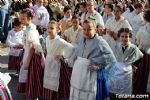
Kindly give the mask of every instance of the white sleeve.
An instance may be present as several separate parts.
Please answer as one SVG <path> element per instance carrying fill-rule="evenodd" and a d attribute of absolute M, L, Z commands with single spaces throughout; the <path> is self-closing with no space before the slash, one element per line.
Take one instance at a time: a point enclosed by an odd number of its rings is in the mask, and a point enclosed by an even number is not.
<path fill-rule="evenodd" d="M 104 22 L 102 17 L 99 13 L 98 18 L 97 26 L 98 25 L 104 26 Z"/>
<path fill-rule="evenodd" d="M 9 47 L 13 47 L 17 44 L 13 42 L 11 41 L 12 35 L 11 37 L 12 32 L 11 34 L 12 31 L 9 31 L 6 42 Z"/>

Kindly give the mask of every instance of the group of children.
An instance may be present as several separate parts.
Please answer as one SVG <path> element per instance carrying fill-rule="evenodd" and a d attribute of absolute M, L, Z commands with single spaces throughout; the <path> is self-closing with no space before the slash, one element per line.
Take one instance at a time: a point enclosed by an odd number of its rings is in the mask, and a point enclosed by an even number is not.
<path fill-rule="evenodd" d="M 42 0 L 38 0 L 37 8 L 33 7 L 38 11 L 33 15 L 32 11 L 28 9 L 21 11 L 19 18 L 14 18 L 14 27 L 9 33 L 7 39 L 7 43 L 10 48 L 9 57 L 8 69 L 15 70 L 16 68 L 19 73 L 19 77 L 18 92 L 26 93 L 27 99 L 32 100 L 37 98 L 47 100 L 61 100 L 61 98 L 73 100 L 99 100 L 97 91 L 101 89 L 94 84 L 99 80 L 96 80 L 100 77 L 96 75 L 102 70 L 106 69 L 108 72 L 108 83 L 106 87 L 108 86 L 109 92 L 115 94 L 122 94 L 143 93 L 150 92 L 149 85 L 149 71 L 150 65 L 149 61 L 150 57 L 150 46 L 149 42 L 150 26 L 150 10 L 146 10 L 143 15 L 143 19 L 145 20 L 145 24 L 140 29 L 134 39 L 132 37 L 132 28 L 133 27 L 122 15 L 122 9 L 120 5 L 116 5 L 114 10 L 114 14 L 105 22 L 105 26 L 101 16 L 94 8 L 95 0 L 89 0 L 86 5 L 87 7 L 87 12 L 83 16 L 83 21 L 81 22 L 77 16 L 72 16 L 71 12 L 71 8 L 67 6 L 64 9 L 64 17 L 58 22 L 52 19 L 49 21 L 43 19 L 49 18 L 42 14 L 38 8 L 38 7 L 45 10 L 42 5 Z M 36 26 L 43 26 L 48 29 L 44 33 L 46 36 L 42 44 L 40 40 L 40 35 L 42 36 L 37 29 Z M 135 65 L 138 67 L 137 71 L 133 70 Z M 41 23 L 46 21 L 47 24 L 43 24 Z M 35 24 L 35 18 L 37 23 L 39 25 Z M 109 4 L 105 6 L 111 7 Z M 131 44 L 131 37 L 133 41 Z M 44 44 L 46 48 L 43 48 Z M 143 82 L 140 82 L 142 78 Z"/>

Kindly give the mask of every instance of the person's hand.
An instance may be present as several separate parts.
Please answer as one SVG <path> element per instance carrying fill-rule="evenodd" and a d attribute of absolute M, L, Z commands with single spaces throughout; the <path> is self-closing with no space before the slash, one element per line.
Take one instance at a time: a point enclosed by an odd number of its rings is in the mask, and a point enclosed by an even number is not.
<path fill-rule="evenodd" d="M 90 66 L 89 65 L 88 70 L 92 72 L 99 70 L 99 67 L 97 66 Z"/>
<path fill-rule="evenodd" d="M 55 55 L 54 58 L 55 60 L 59 60 L 59 61 L 64 59 L 65 58 L 61 55 Z"/>

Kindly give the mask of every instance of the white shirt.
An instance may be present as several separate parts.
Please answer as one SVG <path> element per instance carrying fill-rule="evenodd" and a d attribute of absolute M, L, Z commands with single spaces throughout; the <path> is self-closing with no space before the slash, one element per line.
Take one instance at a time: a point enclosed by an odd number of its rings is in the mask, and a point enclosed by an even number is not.
<path fill-rule="evenodd" d="M 74 31 L 73 27 L 71 27 L 64 32 L 64 35 L 67 36 L 68 40 L 68 42 L 69 42 L 74 45 L 75 45 L 79 44 L 80 40 L 80 38 L 82 35 L 82 28 L 80 25 L 77 29 L 77 30 Z"/>
<path fill-rule="evenodd" d="M 95 10 L 93 14 L 91 14 L 87 13 L 86 16 L 87 21 L 88 20 L 90 16 L 94 18 L 95 20 L 95 24 L 98 25 L 104 26 L 104 22 L 102 16 L 96 11 Z"/>
<path fill-rule="evenodd" d="M 17 32 L 13 29 L 10 31 L 9 31 L 7 39 L 7 43 L 9 47 L 13 47 L 17 45 L 23 45 L 23 31 L 22 30 L 18 32 Z"/>

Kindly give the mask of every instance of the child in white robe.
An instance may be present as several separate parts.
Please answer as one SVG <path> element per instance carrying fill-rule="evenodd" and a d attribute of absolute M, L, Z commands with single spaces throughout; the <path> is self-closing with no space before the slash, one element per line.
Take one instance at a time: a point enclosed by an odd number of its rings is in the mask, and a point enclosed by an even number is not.
<path fill-rule="evenodd" d="M 14 21 L 13 26 L 14 24 L 14 28 L 10 31 L 9 31 L 7 39 L 7 42 L 6 42 L 9 47 L 10 47 L 9 56 L 8 69 L 11 70 L 17 70 L 19 73 L 20 67 L 20 63 L 22 59 L 23 45 L 23 34 L 22 25 L 18 18 L 15 18 Z"/>
<path fill-rule="evenodd" d="M 72 19 L 72 27 L 71 27 L 64 32 L 64 39 L 65 39 L 69 42 L 75 46 L 77 46 L 79 44 L 81 36 L 82 36 L 82 28 L 79 24 L 79 20 L 77 16 L 73 16 Z"/>
<path fill-rule="evenodd" d="M 62 75 L 61 70 L 65 71 L 64 70 L 64 68 L 67 66 L 62 65 L 62 63 L 57 59 L 61 59 L 63 58 L 59 55 L 63 55 L 64 57 L 64 51 L 68 49 L 69 50 L 73 50 L 73 46 L 69 43 L 68 43 L 64 40 L 60 38 L 57 34 L 57 22 L 55 21 L 51 21 L 49 25 L 47 30 L 49 35 L 46 39 L 46 47 L 47 51 L 46 62 L 44 74 L 44 84 L 43 82 L 44 89 L 43 94 L 43 98 L 47 100 L 60 100 L 62 94 L 62 90 L 61 90 L 63 87 L 67 87 L 63 91 L 67 92 L 67 97 L 66 95 L 62 95 L 66 98 L 69 98 L 69 82 L 71 80 L 67 80 L 65 79 L 66 75 Z M 66 80 L 68 83 L 65 84 L 65 86 L 63 84 Z M 62 72 L 65 74 L 68 74 L 64 72 Z M 58 54 L 59 56 L 59 57 L 57 56 Z M 63 81 L 60 80 L 64 79 L 63 80 Z M 70 75 L 71 77 L 71 72 Z M 68 75 L 67 77 L 69 77 Z"/>

